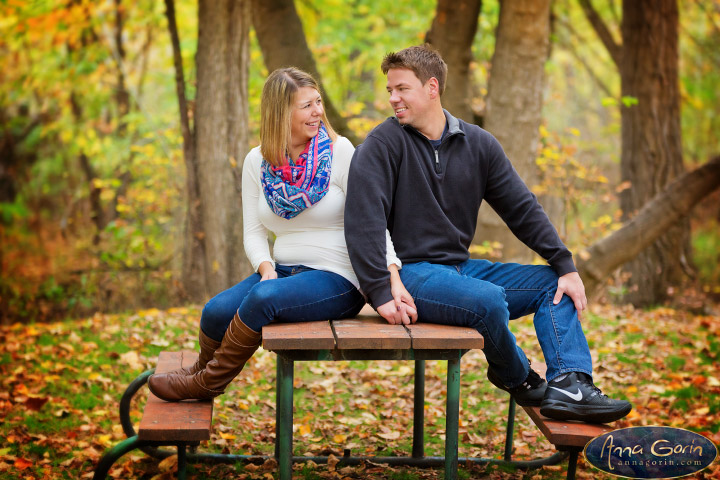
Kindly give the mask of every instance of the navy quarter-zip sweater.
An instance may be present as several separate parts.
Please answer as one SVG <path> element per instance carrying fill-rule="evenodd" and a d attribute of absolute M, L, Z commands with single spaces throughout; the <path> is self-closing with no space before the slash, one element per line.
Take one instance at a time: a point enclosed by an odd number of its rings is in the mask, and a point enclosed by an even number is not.
<path fill-rule="evenodd" d="M 436 151 L 429 140 L 412 126 L 401 126 L 395 117 L 389 118 L 370 132 L 364 143 L 357 147 L 350 168 L 345 210 L 345 236 L 352 265 L 362 289 L 373 306 L 377 307 L 391 300 L 389 273 L 387 268 L 385 228 L 389 229 L 397 255 L 403 263 L 428 262 L 442 264 L 458 264 L 470 258 L 468 249 L 475 234 L 478 211 L 483 200 L 487 201 L 506 223 L 518 238 L 548 261 L 559 276 L 576 270 L 570 252 L 563 243 L 535 196 L 527 187 L 514 169 L 497 140 L 485 130 L 456 118 L 444 111 L 447 121 L 447 131 Z"/>

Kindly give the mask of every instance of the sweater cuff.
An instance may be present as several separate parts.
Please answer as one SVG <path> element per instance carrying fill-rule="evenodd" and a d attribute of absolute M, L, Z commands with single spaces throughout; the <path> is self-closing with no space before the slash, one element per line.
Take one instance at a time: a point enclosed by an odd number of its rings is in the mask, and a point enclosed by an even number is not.
<path fill-rule="evenodd" d="M 389 284 L 377 288 L 367 293 L 370 303 L 376 310 L 379 306 L 383 305 L 388 302 L 393 300 L 393 298 Z"/>
<path fill-rule="evenodd" d="M 562 276 L 568 273 L 577 272 L 577 269 L 573 261 L 572 255 L 568 255 L 563 257 L 559 259 L 551 265 L 552 267 L 558 275 L 558 276 Z"/>

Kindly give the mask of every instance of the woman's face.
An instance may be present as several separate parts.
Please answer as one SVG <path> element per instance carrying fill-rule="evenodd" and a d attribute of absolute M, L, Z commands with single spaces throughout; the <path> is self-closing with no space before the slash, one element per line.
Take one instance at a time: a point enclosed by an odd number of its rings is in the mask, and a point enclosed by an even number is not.
<path fill-rule="evenodd" d="M 296 93 L 294 98 L 291 125 L 291 140 L 294 145 L 306 144 L 308 140 L 316 135 L 318 131 L 324 110 L 320 93 L 315 89 L 311 87 L 300 87 Z"/>

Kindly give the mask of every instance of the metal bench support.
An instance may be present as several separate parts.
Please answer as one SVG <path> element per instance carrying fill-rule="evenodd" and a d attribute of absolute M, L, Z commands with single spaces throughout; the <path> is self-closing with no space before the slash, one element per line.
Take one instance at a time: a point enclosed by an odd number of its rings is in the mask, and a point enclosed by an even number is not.
<path fill-rule="evenodd" d="M 341 465 L 356 465 L 369 461 L 397 466 L 430 467 L 445 467 L 445 479 L 457 480 L 459 463 L 480 465 L 489 463 L 524 469 L 530 469 L 557 464 L 569 457 L 567 480 L 574 480 L 579 450 L 559 451 L 548 457 L 529 461 L 512 460 L 514 420 L 516 407 L 511 398 L 509 407 L 504 459 L 469 457 L 458 458 L 460 378 L 460 360 L 465 351 L 461 350 L 442 351 L 438 356 L 448 362 L 446 421 L 446 455 L 442 457 L 425 457 L 424 452 L 424 424 L 425 362 L 427 355 L 416 352 L 424 358 L 418 359 L 406 353 L 396 358 L 391 353 L 386 359 L 415 360 L 415 378 L 412 457 L 377 457 L 351 456 L 348 450 L 340 459 Z M 187 463 L 231 463 L 244 462 L 261 463 L 273 456 L 263 455 L 246 455 L 203 453 L 195 453 L 197 442 L 166 442 L 139 440 L 130 418 L 130 408 L 133 397 L 144 385 L 154 370 L 149 370 L 140 375 L 128 387 L 120 400 L 120 418 L 123 429 L 128 438 L 106 452 L 96 467 L 93 480 L 103 480 L 114 463 L 125 454 L 135 449 L 139 449 L 153 458 L 162 459 L 178 453 L 178 479 L 185 480 Z M 318 464 L 327 463 L 328 456 L 292 456 L 293 394 L 294 362 L 298 360 L 333 360 L 332 356 L 326 351 L 316 351 L 311 354 L 294 352 L 297 356 L 277 354 L 276 427 L 275 457 L 278 461 L 279 479 L 291 479 L 292 464 L 311 460 Z M 175 446 L 177 451 L 158 448 L 163 446 Z"/>

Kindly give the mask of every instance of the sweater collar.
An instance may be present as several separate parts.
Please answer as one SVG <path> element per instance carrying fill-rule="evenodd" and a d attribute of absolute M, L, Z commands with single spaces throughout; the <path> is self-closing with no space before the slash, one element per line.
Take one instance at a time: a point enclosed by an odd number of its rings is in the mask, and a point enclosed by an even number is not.
<path fill-rule="evenodd" d="M 447 111 L 448 110 L 443 109 L 448 125 L 448 136 L 456 134 L 465 134 L 460 127 L 459 120 Z"/>
<path fill-rule="evenodd" d="M 446 118 L 447 125 L 448 129 L 447 134 L 443 137 L 448 138 L 457 134 L 465 135 L 465 132 L 461 129 L 459 120 L 451 114 L 445 109 L 442 110 Z M 428 139 L 414 127 L 410 125 L 400 125 L 395 116 L 391 118 L 401 126 L 401 127 L 410 131 L 414 132 L 422 137 Z"/>

